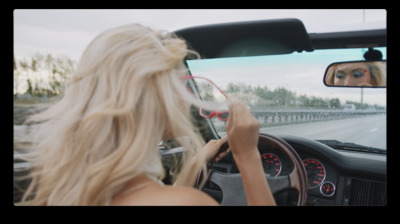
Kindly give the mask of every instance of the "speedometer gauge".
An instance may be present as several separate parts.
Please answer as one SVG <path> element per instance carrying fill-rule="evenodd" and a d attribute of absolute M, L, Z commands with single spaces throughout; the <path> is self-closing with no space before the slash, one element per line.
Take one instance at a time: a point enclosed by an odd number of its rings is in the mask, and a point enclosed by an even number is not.
<path fill-rule="evenodd" d="M 305 159 L 304 161 L 303 159 L 303 164 L 306 170 L 308 179 L 308 184 L 309 188 L 313 188 L 318 186 L 322 184 L 324 182 L 326 175 L 326 173 L 325 168 L 321 162 L 315 159 Z"/>
<path fill-rule="evenodd" d="M 282 169 L 282 165 L 280 160 L 278 156 L 272 153 L 266 153 L 261 156 L 265 173 L 270 175 L 271 177 L 275 177 L 279 175 Z"/>

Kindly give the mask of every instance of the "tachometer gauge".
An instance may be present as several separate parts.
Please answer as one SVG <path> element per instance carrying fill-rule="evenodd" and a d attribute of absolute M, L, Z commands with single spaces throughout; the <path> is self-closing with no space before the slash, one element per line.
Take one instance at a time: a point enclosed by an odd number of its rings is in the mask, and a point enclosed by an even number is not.
<path fill-rule="evenodd" d="M 324 182 L 326 175 L 326 173 L 325 168 L 321 162 L 315 159 L 305 159 L 304 161 L 303 159 L 303 164 L 306 170 L 308 179 L 308 184 L 309 188 L 313 188 L 318 186 L 322 184 Z"/>
<path fill-rule="evenodd" d="M 272 153 L 266 153 L 262 155 L 261 156 L 263 164 L 264 170 L 265 173 L 270 175 L 271 177 L 275 177 L 279 175 L 282 169 L 282 165 L 280 160 L 278 156 Z"/>

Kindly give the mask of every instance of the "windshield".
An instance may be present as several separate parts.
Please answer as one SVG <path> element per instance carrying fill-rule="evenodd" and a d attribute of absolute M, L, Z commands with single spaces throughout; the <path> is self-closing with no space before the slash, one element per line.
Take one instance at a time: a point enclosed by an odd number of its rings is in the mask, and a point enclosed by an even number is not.
<path fill-rule="evenodd" d="M 294 53 L 285 55 L 278 55 L 192 60 L 186 61 L 192 75 L 205 77 L 211 80 L 229 96 L 236 96 L 246 102 L 253 114 L 261 123 L 260 132 L 278 135 L 292 135 L 317 140 L 333 140 L 382 149 L 386 149 L 386 88 L 360 88 L 326 87 L 323 83 L 323 76 L 326 68 L 333 62 L 353 60 L 363 60 L 363 55 L 369 49 L 351 49 L 318 50 L 311 52 Z M 213 117 L 211 120 L 217 132 L 221 137 L 226 135 L 225 130 L 225 122 Z M 383 53 L 383 59 L 386 59 L 386 48 L 375 48 Z M 203 85 L 197 85 L 199 91 L 207 91 Z"/>

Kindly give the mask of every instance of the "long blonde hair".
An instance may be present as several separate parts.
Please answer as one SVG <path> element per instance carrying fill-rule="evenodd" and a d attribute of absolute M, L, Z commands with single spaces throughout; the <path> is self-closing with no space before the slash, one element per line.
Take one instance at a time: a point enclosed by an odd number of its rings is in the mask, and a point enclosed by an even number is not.
<path fill-rule="evenodd" d="M 158 145 L 168 129 L 169 137 L 176 138 L 186 136 L 190 138 L 192 144 L 180 143 L 193 152 L 204 145 L 204 141 L 195 129 L 190 118 L 188 106 L 202 103 L 188 93 L 181 78 L 186 72 L 183 61 L 186 56 L 195 52 L 188 50 L 185 41 L 168 32 L 158 31 L 136 24 L 131 24 L 108 30 L 96 37 L 88 46 L 82 56 L 75 73 L 65 91 L 63 98 L 46 111 L 30 118 L 29 122 L 41 122 L 33 152 L 28 155 L 33 167 L 31 174 L 32 181 L 22 200 L 30 200 L 35 205 L 110 205 L 113 196 L 129 181 L 142 172 L 160 179 L 165 176 L 161 161 Z M 198 167 L 202 166 L 199 162 Z"/>

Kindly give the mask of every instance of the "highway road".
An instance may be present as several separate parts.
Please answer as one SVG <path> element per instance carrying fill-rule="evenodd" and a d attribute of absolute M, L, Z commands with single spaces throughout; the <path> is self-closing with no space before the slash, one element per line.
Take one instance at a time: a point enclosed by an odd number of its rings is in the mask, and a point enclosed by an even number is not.
<path fill-rule="evenodd" d="M 386 115 L 374 115 L 372 116 L 368 116 L 336 120 L 323 121 L 306 123 L 265 128 L 261 128 L 260 131 L 262 133 L 291 135 L 308 138 L 315 140 L 327 139 L 353 143 L 377 148 L 386 149 L 387 147 L 387 140 Z"/>

